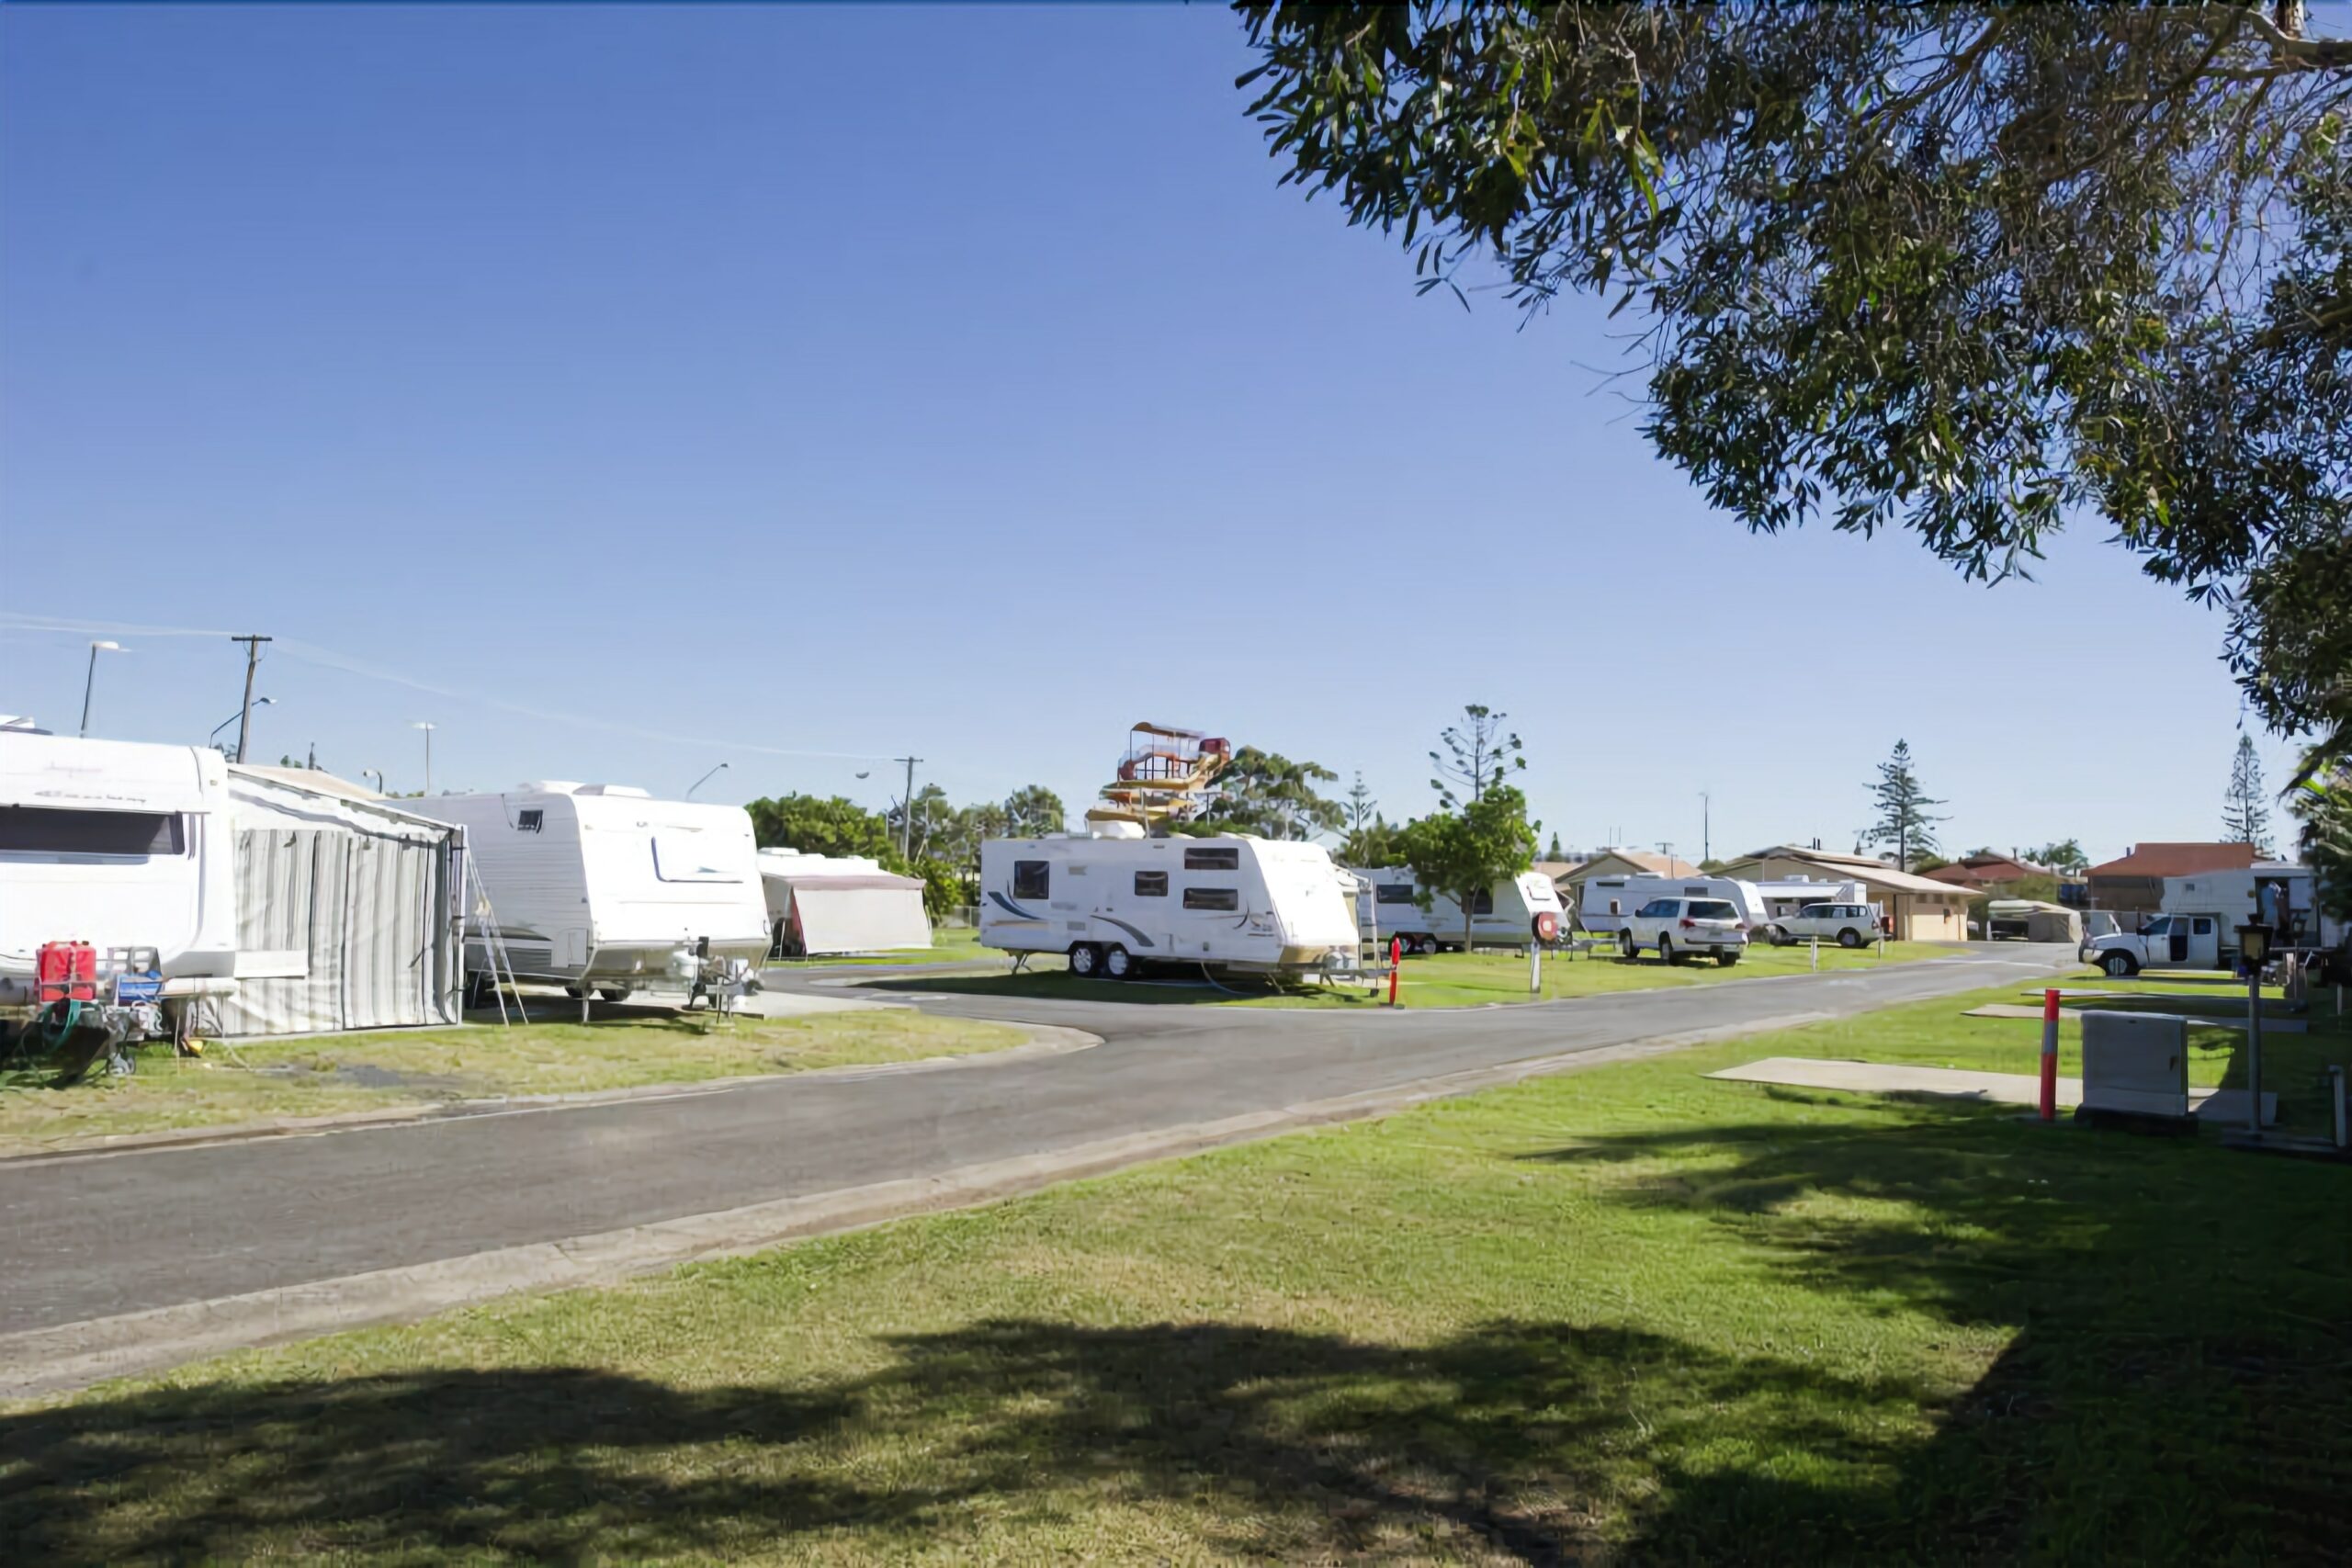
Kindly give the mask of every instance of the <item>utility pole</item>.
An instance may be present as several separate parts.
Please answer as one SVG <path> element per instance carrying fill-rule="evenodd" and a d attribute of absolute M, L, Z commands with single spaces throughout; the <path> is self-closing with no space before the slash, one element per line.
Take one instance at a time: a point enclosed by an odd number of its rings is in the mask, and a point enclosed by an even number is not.
<path fill-rule="evenodd" d="M 1713 858 L 1711 852 L 1711 795 L 1703 790 L 1701 794 L 1702 805 L 1702 864 Z"/>
<path fill-rule="evenodd" d="M 915 765 L 924 760 L 918 757 L 910 756 L 892 760 L 906 764 L 906 788 L 901 814 L 901 859 L 910 860 L 911 816 L 913 791 L 912 786 Z"/>
<path fill-rule="evenodd" d="M 1671 841 L 1658 841 L 1657 846 L 1661 854 L 1665 856 L 1668 863 L 1667 874 L 1670 875 L 1673 860 L 1672 852 L 1673 845 Z"/>
<path fill-rule="evenodd" d="M 244 643 L 249 653 L 239 726 L 239 736 L 235 761 L 240 763 L 245 762 L 255 670 L 257 665 L 259 645 L 275 639 L 269 636 L 250 634 L 243 636 L 232 636 L 229 640 Z"/>

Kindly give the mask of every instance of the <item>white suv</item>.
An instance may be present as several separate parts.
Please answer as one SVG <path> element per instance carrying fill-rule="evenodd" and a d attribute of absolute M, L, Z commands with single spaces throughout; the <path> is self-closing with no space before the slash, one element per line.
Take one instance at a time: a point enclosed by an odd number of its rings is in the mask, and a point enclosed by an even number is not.
<path fill-rule="evenodd" d="M 1654 947 L 1667 963 L 1678 964 L 1692 954 L 1710 953 L 1720 966 L 1736 964 L 1748 942 L 1747 928 L 1735 905 L 1724 899 L 1670 897 L 1651 899 L 1628 917 L 1620 935 L 1622 954 L 1631 959 L 1642 949 Z"/>
<path fill-rule="evenodd" d="M 1832 941 L 1846 948 L 1858 948 L 1876 940 L 1882 926 L 1877 905 L 1821 903 L 1806 905 L 1776 921 L 1781 942 L 1786 943 L 1815 938 Z"/>

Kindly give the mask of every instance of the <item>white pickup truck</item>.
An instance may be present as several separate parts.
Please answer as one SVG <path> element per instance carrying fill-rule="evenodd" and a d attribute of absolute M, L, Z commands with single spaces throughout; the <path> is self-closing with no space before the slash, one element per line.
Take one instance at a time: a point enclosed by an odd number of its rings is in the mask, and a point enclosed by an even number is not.
<path fill-rule="evenodd" d="M 2214 915 L 2162 915 L 2149 921 L 2137 933 L 2117 933 L 2089 938 L 2079 956 L 2115 977 L 2130 976 L 2143 969 L 2179 968 L 2211 970 L 2222 967 L 2222 921 Z"/>

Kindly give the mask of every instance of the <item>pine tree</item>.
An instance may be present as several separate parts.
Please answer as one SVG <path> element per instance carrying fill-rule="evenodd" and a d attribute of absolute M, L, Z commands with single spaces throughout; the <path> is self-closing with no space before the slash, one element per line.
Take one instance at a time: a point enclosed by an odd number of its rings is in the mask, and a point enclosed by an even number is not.
<path fill-rule="evenodd" d="M 1868 841 L 1880 847 L 1894 847 L 1896 854 L 1896 869 L 1908 871 L 1913 851 L 1936 851 L 1939 847 L 1932 827 L 1949 818 L 1934 815 L 1929 808 L 1947 803 L 1939 798 L 1927 796 L 1914 772 L 1906 740 L 1898 739 L 1888 761 L 1878 766 L 1879 781 L 1871 789 L 1878 814 L 1866 831 Z"/>
<path fill-rule="evenodd" d="M 1354 773 L 1353 782 L 1345 797 L 1346 825 L 1350 837 L 1362 834 L 1370 825 L 1377 814 L 1376 803 L 1360 770 Z"/>
<path fill-rule="evenodd" d="M 2225 797 L 2222 831 L 2226 841 L 2252 843 L 2266 858 L 2269 852 L 2269 822 L 2262 769 L 2250 735 L 2241 734 L 2233 760 Z"/>
<path fill-rule="evenodd" d="M 1555 863 L 1558 863 L 1566 859 L 1559 836 L 1556 830 L 1551 836 L 1546 858 Z"/>

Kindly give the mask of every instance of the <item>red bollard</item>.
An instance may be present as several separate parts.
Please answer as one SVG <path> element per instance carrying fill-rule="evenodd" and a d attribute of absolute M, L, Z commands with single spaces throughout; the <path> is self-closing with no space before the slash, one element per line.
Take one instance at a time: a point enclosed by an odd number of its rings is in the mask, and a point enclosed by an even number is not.
<path fill-rule="evenodd" d="M 1391 966 L 1388 1004 L 1392 1007 L 1398 1005 L 1398 991 L 1402 953 L 1401 938 L 1392 937 L 1390 958 Z"/>
<path fill-rule="evenodd" d="M 2046 988 L 2044 994 L 2043 1020 L 2039 1098 L 2040 1120 L 2052 1122 L 2056 1117 L 2056 1092 L 2060 991 L 2055 988 Z"/>

